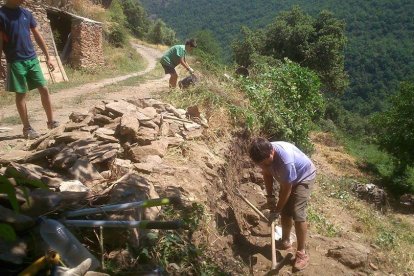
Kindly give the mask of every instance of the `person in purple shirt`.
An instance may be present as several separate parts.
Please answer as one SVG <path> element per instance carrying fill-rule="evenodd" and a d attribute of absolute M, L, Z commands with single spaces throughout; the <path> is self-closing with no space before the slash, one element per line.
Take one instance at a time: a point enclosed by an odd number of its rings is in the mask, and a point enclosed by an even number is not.
<path fill-rule="evenodd" d="M 294 269 L 299 271 L 304 269 L 309 263 L 309 257 L 305 251 L 305 245 L 307 232 L 306 209 L 315 180 L 316 176 L 316 168 L 311 160 L 300 150 L 293 144 L 286 142 L 270 142 L 266 139 L 262 138 L 256 138 L 251 144 L 249 152 L 250 158 L 262 169 L 267 195 L 267 205 L 270 210 L 269 217 L 269 221 L 273 221 L 277 219 L 281 216 L 282 231 L 282 239 L 276 242 L 277 249 L 288 250 L 292 248 L 290 238 L 290 234 L 294 220 L 297 239 L 297 248 Z M 273 193 L 273 187 L 275 180 L 280 184 L 279 197 L 276 205 L 276 199 Z"/>

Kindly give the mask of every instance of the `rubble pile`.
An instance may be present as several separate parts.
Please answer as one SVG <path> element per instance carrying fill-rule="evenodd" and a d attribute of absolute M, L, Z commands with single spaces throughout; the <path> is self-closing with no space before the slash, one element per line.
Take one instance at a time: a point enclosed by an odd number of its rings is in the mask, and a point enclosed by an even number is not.
<path fill-rule="evenodd" d="M 102 103 L 94 107 L 87 113 L 72 112 L 68 122 L 49 132 L 21 150 L 12 150 L 0 156 L 0 173 L 12 181 L 16 177 L 41 182 L 50 189 L 45 189 L 22 187 L 16 184 L 16 194 L 21 211 L 19 215 L 9 212 L 5 219 L 0 218 L 0 223 L 8 223 L 18 232 L 33 227 L 35 218 L 57 210 L 62 211 L 86 206 L 95 197 L 100 198 L 98 204 L 113 204 L 159 197 L 152 184 L 147 178 L 148 175 L 163 168 L 163 159 L 167 152 L 168 148 L 180 146 L 186 141 L 203 137 L 203 130 L 209 126 L 196 107 L 192 107 L 187 110 L 179 109 L 155 99 L 130 100 L 132 101 L 120 100 Z M 155 219 L 160 209 L 153 207 L 145 209 L 144 217 L 131 211 L 112 215 L 111 219 L 131 220 L 144 219 Z M 0 207 L 9 210 L 10 206 L 6 195 L 0 195 Z M 100 199 L 104 194 L 105 200 Z"/>

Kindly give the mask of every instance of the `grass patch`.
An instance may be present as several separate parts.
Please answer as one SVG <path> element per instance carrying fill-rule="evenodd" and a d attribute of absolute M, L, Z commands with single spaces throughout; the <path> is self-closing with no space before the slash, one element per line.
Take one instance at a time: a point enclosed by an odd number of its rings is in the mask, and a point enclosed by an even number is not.
<path fill-rule="evenodd" d="M 57 92 L 61 90 L 78 86 L 83 84 L 97 81 L 108 78 L 120 76 L 130 73 L 141 71 L 146 67 L 146 63 L 133 46 L 128 44 L 123 48 L 115 48 L 104 42 L 104 47 L 105 65 L 94 70 L 78 70 L 74 69 L 69 66 L 65 66 L 65 70 L 69 78 L 69 82 L 64 82 L 50 85 L 49 87 L 51 92 Z"/>
<path fill-rule="evenodd" d="M 315 209 L 315 207 L 311 206 L 307 210 L 308 220 L 310 223 L 314 223 L 316 229 L 318 233 L 324 236 L 331 237 L 339 237 L 341 233 L 340 234 L 340 229 L 339 229 L 332 223 L 328 221 L 328 220 L 322 213 Z"/>
<path fill-rule="evenodd" d="M 338 136 L 344 146 L 347 152 L 358 159 L 360 167 L 366 171 L 370 173 L 374 173 L 382 178 L 390 177 L 394 169 L 394 166 L 392 158 L 389 154 L 385 152 L 380 150 L 378 146 L 366 141 L 360 139 L 343 136 Z"/>
<path fill-rule="evenodd" d="M 160 63 L 157 63 L 156 67 L 152 70 L 146 74 L 141 76 L 132 77 L 118 83 L 115 85 L 124 86 L 136 86 L 146 81 L 150 80 L 159 79 L 163 77 L 164 75 L 164 71 Z"/>
<path fill-rule="evenodd" d="M 48 86 L 51 93 L 55 93 L 65 89 L 76 87 L 80 85 L 97 81 L 108 78 L 120 76 L 131 73 L 141 71 L 146 67 L 146 63 L 143 59 L 131 45 L 128 45 L 123 48 L 114 48 L 105 42 L 104 47 L 105 65 L 99 69 L 93 70 L 76 70 L 68 66 L 64 66 L 70 82 L 55 83 Z M 8 106 L 14 104 L 15 98 L 15 93 L 0 91 L 0 106 Z M 27 101 L 32 97 L 38 98 L 39 94 L 35 91 L 31 91 L 28 95 Z M 149 78 L 158 76 L 160 71 L 158 67 L 155 73 L 151 72 Z M 143 77 L 144 81 L 147 77 Z"/>
<path fill-rule="evenodd" d="M 0 121 L 1 124 L 10 125 L 14 125 L 21 124 L 21 120 L 19 116 L 17 115 L 11 115 L 13 116 L 3 117 Z"/>

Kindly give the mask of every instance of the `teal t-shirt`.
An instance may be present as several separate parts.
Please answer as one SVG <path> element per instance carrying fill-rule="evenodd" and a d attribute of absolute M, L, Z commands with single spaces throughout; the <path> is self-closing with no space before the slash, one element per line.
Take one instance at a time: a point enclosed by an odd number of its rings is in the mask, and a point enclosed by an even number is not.
<path fill-rule="evenodd" d="M 185 57 L 186 54 L 185 45 L 176 45 L 172 47 L 166 52 L 165 52 L 160 61 L 162 63 L 161 64 L 175 68 L 180 62 L 180 59 Z"/>

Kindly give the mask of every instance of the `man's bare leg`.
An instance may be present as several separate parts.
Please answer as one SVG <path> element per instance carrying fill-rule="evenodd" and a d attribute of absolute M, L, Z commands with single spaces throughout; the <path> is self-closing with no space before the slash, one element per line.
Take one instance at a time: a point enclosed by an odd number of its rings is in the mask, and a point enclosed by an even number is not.
<path fill-rule="evenodd" d="M 282 233 L 282 243 L 288 245 L 290 245 L 290 235 L 293 224 L 292 218 L 293 217 L 281 215 Z"/>
<path fill-rule="evenodd" d="M 297 238 L 297 251 L 305 252 L 305 247 L 307 231 L 307 223 L 305 222 L 295 222 L 295 230 Z"/>
<path fill-rule="evenodd" d="M 16 98 L 15 96 L 16 102 L 16 106 L 21 120 L 23 125 L 24 129 L 28 129 L 30 126 L 29 120 L 28 117 L 27 108 L 25 99 L 26 97 L 26 93 L 16 93 Z"/>
<path fill-rule="evenodd" d="M 306 254 L 305 250 L 305 246 L 307 231 L 307 225 L 306 221 L 304 222 L 295 222 L 295 228 L 297 239 L 297 248 L 295 260 L 293 267 L 294 271 L 299 271 L 305 269 L 309 264 L 309 255 Z"/>
<path fill-rule="evenodd" d="M 47 117 L 48 121 L 49 122 L 53 122 L 53 113 L 50 95 L 47 87 L 39 87 L 38 90 L 40 94 L 41 98 L 41 101 Z"/>
<path fill-rule="evenodd" d="M 170 88 L 176 88 L 177 84 L 178 76 L 176 73 L 172 73 L 170 76 L 169 83 Z"/>

